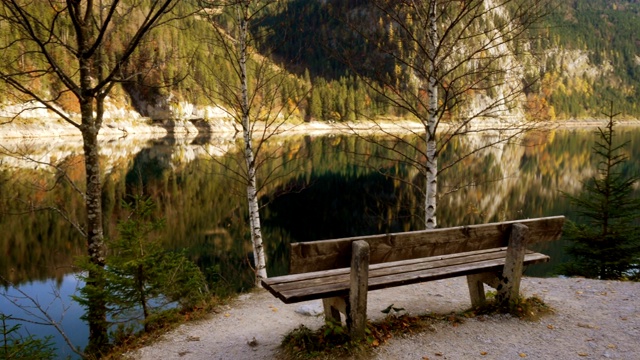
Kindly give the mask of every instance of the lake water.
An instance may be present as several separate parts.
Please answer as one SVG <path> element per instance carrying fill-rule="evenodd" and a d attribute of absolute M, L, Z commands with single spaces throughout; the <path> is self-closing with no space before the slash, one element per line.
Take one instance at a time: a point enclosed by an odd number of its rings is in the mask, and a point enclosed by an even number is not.
<path fill-rule="evenodd" d="M 424 181 L 418 171 L 394 159 L 392 154 L 353 136 L 307 136 L 298 135 L 275 139 L 265 146 L 261 178 L 270 180 L 261 190 L 261 215 L 270 276 L 287 273 L 288 244 L 292 242 L 422 229 L 421 195 L 418 190 Z M 166 218 L 166 227 L 157 237 L 168 250 L 183 250 L 202 268 L 213 288 L 220 295 L 243 291 L 252 286 L 251 247 L 247 225 L 245 191 L 235 177 L 239 157 L 234 140 L 210 138 L 174 138 L 133 140 L 112 139 L 103 143 L 105 228 L 108 236 L 114 236 L 116 221 L 126 215 L 121 203 L 137 193 L 149 196 L 158 204 L 158 215 Z M 50 304 L 55 320 L 64 315 L 64 327 L 75 345 L 85 346 L 88 331 L 78 319 L 81 309 L 68 298 L 78 284 L 74 277 L 74 259 L 85 252 L 84 241 L 64 218 L 51 211 L 31 211 L 46 207 L 64 210 L 69 219 L 82 219 L 83 199 L 62 177 L 63 171 L 70 180 L 81 182 L 83 175 L 81 144 L 65 139 L 48 141 L 39 139 L 31 143 L 3 141 L 4 148 L 13 152 L 14 156 L 0 155 L 0 275 L 45 305 Z M 592 128 L 575 130 L 560 130 L 528 135 L 514 144 L 493 147 L 466 159 L 442 173 L 439 182 L 438 223 L 442 227 L 563 214 L 573 219 L 574 213 L 561 192 L 574 193 L 580 189 L 582 180 L 595 174 L 595 159 L 591 151 L 595 136 Z M 630 142 L 626 149 L 631 160 L 626 163 L 624 172 L 636 175 L 640 173 L 640 127 L 618 127 L 619 140 Z M 454 162 L 457 154 L 490 142 L 492 138 L 475 136 L 451 144 L 441 155 L 441 166 Z M 551 262 L 528 269 L 528 275 L 547 276 L 564 260 L 563 241 L 558 241 L 542 249 L 553 257 Z M 13 289 L 3 289 L 8 297 L 0 297 L 0 311 L 17 317 L 24 315 L 7 300 L 19 299 Z M 35 334 L 55 333 L 48 329 L 30 327 Z M 16 153 L 29 155 L 30 162 L 15 158 Z M 57 170 L 42 164 L 55 163 Z M 421 161 L 417 151 L 411 158 Z"/>

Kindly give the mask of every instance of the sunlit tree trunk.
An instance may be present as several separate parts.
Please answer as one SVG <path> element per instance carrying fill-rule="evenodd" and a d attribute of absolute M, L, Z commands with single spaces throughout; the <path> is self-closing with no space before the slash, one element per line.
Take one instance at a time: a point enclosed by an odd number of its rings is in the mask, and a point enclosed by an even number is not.
<path fill-rule="evenodd" d="M 254 153 L 252 146 L 252 135 L 250 119 L 250 105 L 248 97 L 247 62 L 247 38 L 248 26 L 247 22 L 248 12 L 248 4 L 243 3 L 239 7 L 238 11 L 240 30 L 238 45 L 238 49 L 240 56 L 241 96 L 242 127 L 243 131 L 244 149 L 244 156 L 247 168 L 247 195 L 251 232 L 251 239 L 253 248 L 255 272 L 256 276 L 255 280 L 258 287 L 262 286 L 260 281 L 267 277 L 266 268 L 266 262 L 260 223 L 259 207 L 257 193 L 256 168 Z"/>
<path fill-rule="evenodd" d="M 430 63 L 429 70 L 428 87 L 427 92 L 429 97 L 428 104 L 426 142 L 427 148 L 426 170 L 427 174 L 426 178 L 425 201 L 425 225 L 428 230 L 437 227 L 436 211 L 437 199 L 438 158 L 437 149 L 436 132 L 438 117 L 438 89 L 437 78 L 435 73 L 437 70 L 435 64 L 436 56 L 436 52 L 439 45 L 438 40 L 436 9 L 436 1 L 432 0 L 430 4 L 428 17 L 429 19 L 429 27 L 428 31 L 429 37 L 428 52 Z"/>
<path fill-rule="evenodd" d="M 263 48 L 266 44 L 261 42 L 279 33 L 281 29 L 270 23 L 268 14 L 280 13 L 279 6 L 286 6 L 286 2 L 275 0 L 199 0 L 203 16 L 209 20 L 211 32 L 202 35 L 202 40 L 218 50 L 214 55 L 222 63 L 214 63 L 208 59 L 200 62 L 211 81 L 201 82 L 201 89 L 210 102 L 219 106 L 234 123 L 234 127 L 243 136 L 238 142 L 240 153 L 229 162 L 214 155 L 210 159 L 225 168 L 225 176 L 232 177 L 239 186 L 238 193 L 248 204 L 250 234 L 254 261 L 255 285 L 261 287 L 261 280 L 267 277 L 266 262 L 267 258 L 261 228 L 259 194 L 269 184 L 277 181 L 289 171 L 285 165 L 292 159 L 282 159 L 282 165 L 264 170 L 267 159 L 281 157 L 280 149 L 269 146 L 268 142 L 275 136 L 284 132 L 289 119 L 296 112 L 290 106 L 297 108 L 306 96 L 298 94 L 296 86 L 290 86 L 292 78 L 284 66 L 275 66 L 269 54 L 274 50 Z M 218 70 L 220 65 L 232 69 L 230 77 Z"/>

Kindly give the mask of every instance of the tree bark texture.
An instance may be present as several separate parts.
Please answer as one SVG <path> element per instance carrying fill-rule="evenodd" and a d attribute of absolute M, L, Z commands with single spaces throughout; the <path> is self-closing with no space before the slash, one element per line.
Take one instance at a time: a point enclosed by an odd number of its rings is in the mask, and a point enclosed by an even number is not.
<path fill-rule="evenodd" d="M 244 154 L 247 170 L 247 195 L 251 232 L 251 239 L 253 248 L 255 272 L 256 276 L 255 283 L 257 287 L 261 287 L 261 280 L 267 277 L 266 268 L 266 259 L 261 231 L 258 199 L 257 190 L 256 167 L 254 153 L 252 146 L 252 135 L 250 119 L 250 106 L 248 95 L 247 62 L 248 4 L 244 4 L 239 5 L 238 14 L 240 26 L 240 30 L 238 45 L 240 55 L 241 95 L 242 124 L 244 144 Z"/>
<path fill-rule="evenodd" d="M 437 27 L 436 1 L 431 1 L 429 8 L 429 27 L 428 31 L 429 35 L 428 53 L 430 64 L 427 93 L 429 98 L 428 103 L 427 128 L 426 137 L 427 152 L 426 167 L 425 225 L 426 229 L 434 229 L 437 225 L 436 213 L 437 201 L 437 190 L 438 160 L 436 136 L 436 132 L 438 117 L 438 87 L 436 74 L 437 68 L 435 63 L 436 59 L 436 52 L 439 46 Z"/>

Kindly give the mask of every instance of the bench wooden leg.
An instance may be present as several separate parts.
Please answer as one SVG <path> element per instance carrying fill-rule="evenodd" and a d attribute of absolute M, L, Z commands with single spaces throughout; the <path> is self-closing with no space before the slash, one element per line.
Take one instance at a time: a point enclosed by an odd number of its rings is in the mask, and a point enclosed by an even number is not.
<path fill-rule="evenodd" d="M 467 275 L 467 281 L 469 289 L 471 302 L 473 307 L 478 307 L 483 305 L 486 301 L 485 293 L 484 288 L 484 284 L 487 284 L 493 288 L 498 289 L 501 285 L 499 277 L 500 274 L 491 272 L 486 273 Z"/>
<path fill-rule="evenodd" d="M 352 253 L 350 282 L 351 286 L 349 295 L 349 299 L 347 315 L 347 325 L 349 329 L 351 338 L 355 340 L 364 338 L 366 326 L 367 306 L 368 280 L 369 263 L 370 255 L 369 244 L 364 240 L 352 242 Z"/>
<path fill-rule="evenodd" d="M 331 298 L 327 298 L 323 299 L 323 304 L 325 315 L 325 321 L 332 322 L 340 324 L 342 323 L 341 317 L 341 313 L 347 314 L 347 302 L 345 298 L 341 297 L 335 297 Z"/>
<path fill-rule="evenodd" d="M 356 241 L 352 243 L 352 257 L 350 279 L 351 286 L 348 299 L 341 297 L 335 297 L 323 299 L 323 304 L 326 321 L 341 323 L 341 313 L 345 314 L 346 324 L 352 339 L 360 339 L 365 336 L 367 307 L 368 277 L 369 260 L 370 255 L 368 242 L 362 241 Z"/>
<path fill-rule="evenodd" d="M 502 283 L 498 289 L 497 302 L 507 305 L 510 301 L 516 300 L 519 296 L 520 284 L 524 266 L 523 262 L 528 238 L 528 228 L 524 225 L 517 223 L 512 225 L 512 228 L 510 237 L 501 281 Z"/>
<path fill-rule="evenodd" d="M 483 305 L 486 301 L 484 289 L 484 282 L 480 279 L 478 273 L 473 275 L 467 275 L 467 281 L 470 295 L 471 303 L 473 307 L 478 307 Z"/>

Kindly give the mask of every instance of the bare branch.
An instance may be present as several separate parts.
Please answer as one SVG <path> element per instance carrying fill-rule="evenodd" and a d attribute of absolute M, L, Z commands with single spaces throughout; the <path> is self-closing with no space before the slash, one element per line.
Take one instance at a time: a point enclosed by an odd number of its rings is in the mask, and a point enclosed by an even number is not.
<path fill-rule="evenodd" d="M 64 341 L 74 353 L 75 353 L 84 359 L 85 355 L 80 349 L 75 346 L 62 327 L 62 321 L 66 312 L 70 307 L 70 305 L 65 305 L 58 290 L 52 287 L 53 299 L 50 304 L 46 305 L 41 304 L 38 299 L 26 293 L 0 274 L 0 283 L 5 287 L 12 289 L 16 293 L 9 296 L 7 292 L 2 292 L 2 296 L 15 306 L 24 311 L 30 318 L 12 318 L 19 321 L 41 325 L 51 326 L 60 334 Z M 63 307 L 61 318 L 57 320 L 52 318 L 48 308 L 58 301 Z"/>

